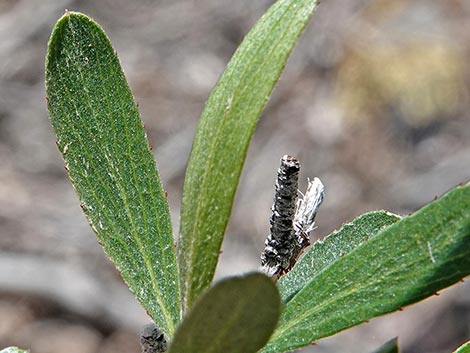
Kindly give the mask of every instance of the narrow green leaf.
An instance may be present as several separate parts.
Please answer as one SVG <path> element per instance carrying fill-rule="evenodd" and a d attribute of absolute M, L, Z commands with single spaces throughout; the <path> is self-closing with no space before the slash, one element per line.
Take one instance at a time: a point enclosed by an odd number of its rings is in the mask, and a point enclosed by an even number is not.
<path fill-rule="evenodd" d="M 178 328 L 170 347 L 169 353 L 186 353 L 190 352 L 207 353 L 246 353 L 257 352 L 268 340 L 276 325 L 280 312 L 280 299 L 279 294 L 272 280 L 264 275 L 257 273 L 253 273 L 240 278 L 232 278 L 221 281 L 200 297 Z"/>
<path fill-rule="evenodd" d="M 9 347 L 0 351 L 0 353 L 29 353 L 29 351 L 20 349 L 16 347 Z"/>
<path fill-rule="evenodd" d="M 377 235 L 379 231 L 401 219 L 400 217 L 385 211 L 376 211 L 364 214 L 350 223 L 344 225 L 340 230 L 333 233 L 321 240 L 314 243 L 297 263 L 291 271 L 279 279 L 278 286 L 283 302 L 288 302 L 292 297 L 312 280 L 315 276 L 332 263 L 349 253 L 369 239 Z"/>
<path fill-rule="evenodd" d="M 372 352 L 374 353 L 397 353 L 399 352 L 398 343 L 398 338 L 396 337 L 388 341 L 377 349 Z"/>
<path fill-rule="evenodd" d="M 115 52 L 102 28 L 92 20 L 83 14 L 68 12 L 57 23 L 50 38 L 46 62 L 46 86 L 50 118 L 56 134 L 58 147 L 65 161 L 66 168 L 80 199 L 82 208 L 99 240 L 107 253 L 115 263 L 127 284 L 158 325 L 170 337 L 180 317 L 177 268 L 169 210 L 137 108 Z"/>
<path fill-rule="evenodd" d="M 470 341 L 468 341 L 468 342 L 464 344 L 455 350 L 454 353 L 470 353 Z"/>
<path fill-rule="evenodd" d="M 257 23 L 240 45 L 212 93 L 200 120 L 187 169 L 182 204 L 178 254 L 180 269 L 183 309 L 189 308 L 195 300 L 211 283 L 217 262 L 220 248 L 232 206 L 234 196 L 249 143 L 259 117 L 284 67 L 290 53 L 316 6 L 317 0 L 278 0 Z"/>
<path fill-rule="evenodd" d="M 325 337 L 374 317 L 394 311 L 404 306 L 417 302 L 458 281 L 470 273 L 470 183 L 451 191 L 441 198 L 409 216 L 384 229 L 372 238 L 325 268 L 286 304 L 278 326 L 270 341 L 262 352 L 282 352 L 300 347 L 320 338 Z"/>

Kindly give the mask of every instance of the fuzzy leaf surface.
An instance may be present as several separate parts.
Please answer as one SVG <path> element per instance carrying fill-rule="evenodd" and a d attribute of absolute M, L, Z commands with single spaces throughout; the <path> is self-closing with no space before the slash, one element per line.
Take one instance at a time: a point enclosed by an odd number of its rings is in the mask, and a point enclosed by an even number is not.
<path fill-rule="evenodd" d="M 305 254 L 296 264 L 290 272 L 280 278 L 278 285 L 282 299 L 284 303 L 288 302 L 293 296 L 310 282 L 315 276 L 332 263 L 349 253 L 369 239 L 377 235 L 379 231 L 401 219 L 400 217 L 385 211 L 374 211 L 362 215 L 351 222 L 345 225 L 338 231 L 334 232 L 323 239 L 316 242 L 309 248 Z"/>
<path fill-rule="evenodd" d="M 23 350 L 16 347 L 9 347 L 0 351 L 0 353 L 29 353 L 29 351 L 27 350 Z"/>
<path fill-rule="evenodd" d="M 385 314 L 423 299 L 459 281 L 470 273 L 470 183 L 456 188 L 439 199 L 384 229 L 375 236 L 322 270 L 285 305 L 280 321 L 270 341 L 261 352 L 281 352 L 290 350 L 306 345 L 315 340 L 328 336 L 377 316 Z"/>
<path fill-rule="evenodd" d="M 255 353 L 267 342 L 275 327 L 280 313 L 280 296 L 272 280 L 263 274 L 255 273 L 239 278 L 230 278 L 220 282 L 210 289 L 199 299 L 188 313 L 177 330 L 170 348 L 169 353 L 185 353 L 189 352 L 208 353 Z"/>
<path fill-rule="evenodd" d="M 231 212 L 232 204 L 249 143 L 260 115 L 274 87 L 299 36 L 308 22 L 316 6 L 317 0 L 278 0 L 262 17 L 245 38 L 231 60 L 208 100 L 197 130 L 186 172 L 182 205 L 178 252 L 178 258 L 180 267 L 183 310 L 188 309 L 197 298 L 212 281 L 227 223 Z"/>
<path fill-rule="evenodd" d="M 178 275 L 168 204 L 163 192 L 156 167 L 136 105 L 115 52 L 102 28 L 87 16 L 79 13 L 67 12 L 57 23 L 50 38 L 46 60 L 46 87 L 50 119 L 57 137 L 57 145 L 62 155 L 71 180 L 79 197 L 83 211 L 107 254 L 114 262 L 131 290 L 158 325 L 170 337 L 180 317 Z"/>

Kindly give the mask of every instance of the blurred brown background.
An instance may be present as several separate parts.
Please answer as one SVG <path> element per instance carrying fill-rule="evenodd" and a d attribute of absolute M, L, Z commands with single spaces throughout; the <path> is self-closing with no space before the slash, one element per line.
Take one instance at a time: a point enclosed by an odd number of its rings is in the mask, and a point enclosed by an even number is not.
<path fill-rule="evenodd" d="M 64 170 L 47 117 L 44 88 L 44 59 L 48 37 L 56 20 L 68 9 L 87 13 L 101 24 L 114 44 L 141 111 L 169 199 L 176 233 L 185 166 L 200 113 L 211 90 L 240 41 L 272 1 L 172 0 L 104 1 L 0 0 L 0 347 L 18 345 L 37 353 L 135 353 L 140 352 L 136 333 L 148 320 L 104 255 L 81 212 L 78 202 Z M 401 214 L 411 212 L 459 183 L 470 179 L 470 2 L 466 0 L 433 1 L 429 0 L 324 0 L 298 44 L 258 126 L 248 154 L 216 277 L 256 270 L 267 232 L 275 175 L 281 155 L 295 154 L 302 162 L 302 190 L 308 177 L 319 176 L 326 186 L 326 199 L 317 218 L 318 228 L 313 236 L 322 237 L 367 210 L 385 209 Z M 397 335 L 404 352 L 448 352 L 470 337 L 470 286 L 468 281 L 441 292 L 439 296 L 316 343 L 302 352 L 366 352 Z"/>

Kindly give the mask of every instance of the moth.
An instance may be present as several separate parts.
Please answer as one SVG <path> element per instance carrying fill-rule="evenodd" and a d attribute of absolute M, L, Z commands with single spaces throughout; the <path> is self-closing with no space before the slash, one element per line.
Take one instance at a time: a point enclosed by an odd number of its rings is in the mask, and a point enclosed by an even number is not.
<path fill-rule="evenodd" d="M 286 155 L 281 158 L 280 166 L 277 173 L 274 198 L 270 221 L 270 232 L 265 243 L 265 248 L 261 255 L 261 270 L 275 279 L 290 271 L 304 251 L 310 244 L 309 233 L 315 229 L 315 218 L 318 210 L 324 198 L 324 186 L 319 178 L 314 178 L 313 181 L 308 180 L 308 185 L 305 194 L 301 194 L 302 198 L 298 198 L 298 177 L 300 169 L 300 162 L 294 157 Z"/>

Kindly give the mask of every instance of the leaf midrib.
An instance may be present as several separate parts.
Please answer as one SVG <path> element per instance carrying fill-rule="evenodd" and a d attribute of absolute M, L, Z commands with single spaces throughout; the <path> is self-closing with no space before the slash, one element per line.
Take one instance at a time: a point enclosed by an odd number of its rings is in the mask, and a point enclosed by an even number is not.
<path fill-rule="evenodd" d="M 382 283 L 382 279 L 375 276 L 375 281 L 366 283 L 362 282 L 360 286 L 349 287 L 347 291 L 343 291 L 340 296 L 336 295 L 323 302 L 322 303 L 304 311 L 296 317 L 296 320 L 290 320 L 287 325 L 282 325 L 277 329 L 275 331 L 271 339 L 274 343 L 275 340 L 307 318 L 327 307 L 333 303 L 341 300 L 348 296 L 353 292 L 360 291 L 375 285 Z M 421 262 L 421 257 L 414 257 L 415 261 L 403 263 L 400 267 L 395 267 L 393 272 L 387 272 L 389 275 L 400 272 L 404 269 L 409 267 L 416 263 Z M 439 249 L 445 246 L 448 242 L 448 240 L 444 240 L 432 249 Z M 331 266 L 327 266 L 317 274 L 317 276 L 328 269 Z M 452 258 L 455 260 L 463 257 L 463 254 Z M 356 270 L 355 268 L 350 268 L 346 274 Z M 419 239 L 415 239 L 417 246 L 420 242 Z M 360 246 L 352 251 L 348 256 L 356 251 Z M 452 221 L 456 224 L 459 223 L 456 219 Z M 426 251 L 424 248 L 423 255 Z M 434 282 L 428 282 L 429 284 Z"/>
<path fill-rule="evenodd" d="M 227 117 L 231 115 L 233 109 L 236 105 L 244 91 L 239 94 L 240 89 L 247 86 L 243 85 L 246 77 L 250 72 L 249 71 L 245 71 L 237 84 L 232 97 L 237 97 L 234 103 L 231 99 L 229 109 L 225 109 L 222 121 L 222 123 L 218 125 L 214 145 L 218 146 L 220 142 L 220 132 L 223 128 L 228 120 Z M 197 204 L 195 222 L 192 222 L 193 225 L 189 234 L 196 234 L 196 230 L 199 229 L 203 220 L 201 216 L 203 210 L 207 209 L 207 198 L 203 198 L 203 202 Z M 249 67 L 256 58 L 256 53 L 258 53 L 269 38 L 267 34 L 263 39 L 257 50 L 246 66 Z M 210 171 L 216 164 L 214 159 L 216 148 L 211 149 L 208 157 L 209 163 L 208 163 Z M 191 239 L 191 244 L 189 252 L 189 258 L 192 259 L 194 257 L 196 237 L 192 236 Z M 292 1 L 275 22 L 275 26 L 277 26 L 293 4 Z M 207 189 L 207 184 L 209 179 L 205 173 L 202 180 L 203 190 Z M 230 92 L 224 89 L 223 94 L 224 99 L 220 101 L 226 102 Z M 190 266 L 188 278 L 193 278 L 194 268 L 196 266 Z M 263 61 L 263 65 L 259 66 L 256 72 L 259 72 L 260 68 L 270 59 L 268 54 Z M 281 39 L 279 42 L 270 52 L 271 53 L 279 46 L 282 41 Z M 297 15 L 293 15 L 291 21 L 287 27 L 290 28 L 290 24 L 294 21 L 293 20 Z M 288 31 L 286 30 L 283 34 L 283 39 Z M 230 80 L 232 76 L 232 72 L 230 72 Z"/>
<path fill-rule="evenodd" d="M 162 299 L 162 294 L 157 284 L 154 271 L 147 253 L 144 249 L 143 245 L 136 228 L 132 214 L 130 210 L 129 203 L 121 182 L 121 178 L 116 178 L 114 184 L 118 187 L 119 193 L 125 207 L 127 217 L 131 225 L 132 235 L 143 257 L 146 269 L 150 275 L 152 286 L 155 291 L 155 297 L 159 305 L 170 332 L 174 332 L 174 325 L 170 315 L 167 310 Z M 64 85 L 65 90 L 75 108 L 77 116 L 79 116 L 83 126 L 87 129 L 90 136 L 93 136 L 86 121 L 80 113 L 68 87 Z M 90 93 L 84 84 L 84 90 L 88 98 L 86 102 L 96 121 L 97 112 L 90 103 Z M 108 198 L 115 207 L 113 197 L 109 197 L 112 194 L 100 176 L 100 174 L 96 174 L 101 185 L 108 195 Z M 74 25 L 70 16 L 68 16 L 67 23 L 70 27 L 71 33 L 74 39 L 74 44 L 77 40 L 75 36 Z M 84 178 L 93 194 L 95 201 L 103 207 L 96 194 L 91 186 L 89 178 Z M 107 213 L 103 213 L 115 231 L 115 234 L 119 234 L 114 223 L 109 217 Z M 86 82 L 82 71 L 81 65 L 76 66 L 82 82 Z M 124 118 L 126 126 L 125 132 L 126 136 L 126 140 L 129 146 L 128 123 Z M 98 54 L 95 57 L 100 69 L 100 76 L 103 77 L 101 69 L 103 65 L 98 59 Z M 145 228 L 148 234 L 148 225 L 146 212 L 144 212 Z M 97 48 L 96 39 L 92 32 L 90 39 Z M 104 153 L 103 155 L 110 166 L 114 165 L 108 161 L 110 161 L 108 154 Z M 80 133 L 76 134 L 80 139 L 84 152 L 86 145 L 80 137 Z M 135 169 L 133 163 L 131 163 L 134 181 L 136 181 Z M 138 187 L 139 198 L 142 204 L 142 195 Z M 108 99 L 106 95 L 106 102 L 111 112 L 111 108 Z M 157 229 L 160 235 L 160 225 L 157 221 Z M 74 57 L 67 56 L 73 62 Z M 113 124 L 115 120 L 109 119 Z M 59 74 L 62 71 L 58 70 Z M 73 128 L 73 123 L 70 127 Z"/>

